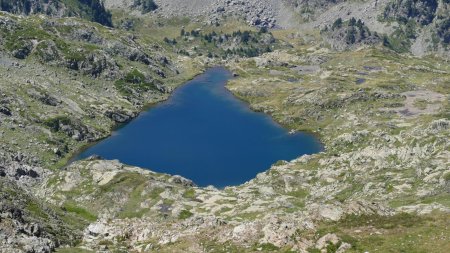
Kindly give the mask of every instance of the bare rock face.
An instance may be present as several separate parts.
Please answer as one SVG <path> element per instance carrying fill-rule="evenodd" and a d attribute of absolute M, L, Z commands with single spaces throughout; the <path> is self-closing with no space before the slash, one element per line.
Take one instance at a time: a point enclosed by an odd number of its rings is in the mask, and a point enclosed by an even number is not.
<path fill-rule="evenodd" d="M 438 6 L 438 0 L 417 0 L 413 1 L 395 0 L 386 6 L 384 13 L 384 18 L 391 18 L 403 21 L 407 21 L 408 19 L 412 19 L 416 20 L 419 24 L 425 25 L 430 24 L 433 20 L 435 16 L 435 12 Z"/>
<path fill-rule="evenodd" d="M 22 3 L 12 3 L 15 1 L 6 1 L 2 2 L 2 6 L 1 7 L 3 11 L 8 11 L 14 13 L 26 15 L 39 13 L 42 11 L 47 11 L 50 13 L 57 10 L 53 9 L 58 5 L 49 3 L 45 1 L 35 0 L 25 0 L 27 1 L 22 1 Z"/>
<path fill-rule="evenodd" d="M 235 0 L 197 0 L 193 1 L 173 0 L 169 1 L 159 0 L 154 0 L 158 8 L 152 12 L 167 18 L 178 16 L 185 16 L 195 18 L 205 18 L 205 22 L 209 24 L 219 24 L 225 16 L 233 15 L 243 17 L 250 25 L 262 27 L 269 27 L 271 28 L 276 26 L 277 18 L 280 13 L 279 10 L 283 4 L 283 1 L 277 1 L 273 0 L 267 1 L 253 0 L 249 1 Z M 117 8 L 128 8 L 133 11 L 133 1 L 129 0 L 127 1 L 107 0 L 105 2 L 105 6 L 112 9 Z"/>
<path fill-rule="evenodd" d="M 47 171 L 39 167 L 36 167 L 25 164 L 26 159 L 22 154 L 18 154 L 10 159 L 5 159 L 2 161 L 0 161 L 0 178 L 5 178 L 14 182 L 22 186 L 31 187 L 41 182 L 42 178 L 47 175 Z"/>
<path fill-rule="evenodd" d="M 96 44 L 101 45 L 104 41 L 102 37 L 97 33 L 96 29 L 91 27 L 92 28 L 80 28 L 73 31 L 72 32 L 70 36 L 73 39 L 78 41 L 87 42 L 92 44 Z"/>
<path fill-rule="evenodd" d="M 19 2 L 11 0 L 3 0 L 1 5 L 0 10 L 20 15 L 24 15 L 43 14 L 56 17 L 71 16 L 76 16 L 89 19 L 93 21 L 98 22 L 104 25 L 111 26 L 111 16 L 104 7 L 103 3 L 97 0 L 87 1 L 78 1 L 74 4 L 69 4 L 64 1 L 33 0 L 24 0 Z"/>
<path fill-rule="evenodd" d="M 344 22 L 339 18 L 331 25 L 324 28 L 321 32 L 325 35 L 327 43 L 330 43 L 331 47 L 338 50 L 344 50 L 359 47 L 365 45 L 373 45 L 381 43 L 381 39 L 377 33 L 372 33 L 366 25 L 359 19 L 352 18 L 348 21 Z"/>
<path fill-rule="evenodd" d="M 449 129 L 450 127 L 450 120 L 446 119 L 440 119 L 432 122 L 429 128 L 431 132 L 442 132 Z"/>
<path fill-rule="evenodd" d="M 13 50 L 12 53 L 13 56 L 19 59 L 26 59 L 31 52 L 33 47 L 33 43 L 30 41 L 25 41 L 16 46 L 16 49 Z"/>
<path fill-rule="evenodd" d="M 49 63 L 55 63 L 59 60 L 61 56 L 59 52 L 55 42 L 51 40 L 47 40 L 39 43 L 36 47 L 36 52 L 38 57 L 42 62 Z"/>
<path fill-rule="evenodd" d="M 10 253 L 21 252 L 40 252 L 44 253 L 51 252 L 61 243 L 66 243 L 75 238 L 76 230 L 69 231 L 61 221 L 57 214 L 43 204 L 39 203 L 27 193 L 13 182 L 0 177 L 0 252 Z M 45 213 L 45 217 L 40 215 Z M 14 194 L 9 193 L 14 191 Z"/>
<path fill-rule="evenodd" d="M 182 186 L 186 186 L 191 187 L 195 186 L 195 185 L 192 180 L 187 179 L 183 177 L 176 175 L 169 180 L 169 182 L 182 185 Z"/>
<path fill-rule="evenodd" d="M 86 57 L 82 59 L 68 59 L 66 62 L 68 68 L 79 71 L 86 75 L 89 75 L 94 77 L 98 77 L 101 75 L 109 78 L 113 78 L 117 75 L 118 71 L 118 66 L 113 58 L 101 51 L 97 51 L 86 55 Z"/>
<path fill-rule="evenodd" d="M 124 123 L 128 122 L 133 118 L 137 115 L 136 114 L 131 112 L 121 111 L 113 111 L 109 110 L 105 112 L 105 116 L 106 116 L 114 121 L 114 122 L 119 123 Z"/>
<path fill-rule="evenodd" d="M 0 109 L 0 113 L 1 113 L 7 116 L 11 116 L 12 114 L 10 109 L 6 106 L 1 106 Z"/>

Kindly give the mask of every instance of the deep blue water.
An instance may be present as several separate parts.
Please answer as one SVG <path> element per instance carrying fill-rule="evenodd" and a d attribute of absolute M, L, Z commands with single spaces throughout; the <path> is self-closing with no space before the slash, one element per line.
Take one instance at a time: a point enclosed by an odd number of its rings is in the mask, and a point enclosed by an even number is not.
<path fill-rule="evenodd" d="M 255 177 L 257 173 L 267 170 L 274 163 L 279 160 L 290 160 L 305 154 L 315 153 L 321 151 L 322 147 L 320 143 L 314 136 L 304 133 L 289 134 L 286 129 L 277 124 L 267 115 L 251 111 L 246 104 L 233 96 L 224 86 L 231 77 L 230 73 L 222 68 L 212 68 L 193 80 L 178 88 L 168 100 L 148 110 L 128 124 L 114 132 L 111 136 L 84 151 L 76 159 L 82 159 L 94 154 L 99 155 L 107 159 L 119 159 L 122 163 L 148 168 L 154 171 L 179 175 L 190 179 L 200 186 L 212 185 L 219 187 L 241 184 Z"/>

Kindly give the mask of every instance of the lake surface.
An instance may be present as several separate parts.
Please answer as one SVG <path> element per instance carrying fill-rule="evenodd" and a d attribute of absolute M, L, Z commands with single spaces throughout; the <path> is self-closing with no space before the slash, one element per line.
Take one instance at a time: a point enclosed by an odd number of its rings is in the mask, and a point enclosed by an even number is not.
<path fill-rule="evenodd" d="M 117 159 L 126 164 L 147 168 L 159 172 L 180 175 L 190 179 L 200 186 L 213 185 L 220 188 L 226 186 L 241 184 L 255 177 L 257 173 L 267 170 L 271 165 L 279 160 L 292 160 L 304 154 L 312 154 L 322 150 L 321 144 L 314 136 L 304 133 L 289 134 L 286 129 L 277 124 L 267 115 L 251 111 L 247 105 L 233 96 L 224 86 L 231 77 L 230 72 L 222 68 L 211 68 L 201 75 L 177 89 L 168 100 L 148 110 L 128 124 L 114 132 L 111 136 L 84 151 L 76 159 L 82 159 L 94 154 L 99 155 L 106 159 Z"/>

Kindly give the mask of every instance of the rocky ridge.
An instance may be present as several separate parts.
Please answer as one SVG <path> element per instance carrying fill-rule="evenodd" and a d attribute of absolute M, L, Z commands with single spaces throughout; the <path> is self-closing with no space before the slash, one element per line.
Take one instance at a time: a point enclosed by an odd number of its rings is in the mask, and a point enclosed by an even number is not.
<path fill-rule="evenodd" d="M 406 1 L 388 0 L 366 1 L 297 0 L 271 1 L 244 1 L 210 0 L 184 1 L 173 0 L 169 1 L 156 1 L 159 8 L 148 15 L 165 19 L 180 17 L 187 17 L 199 22 L 215 26 L 234 18 L 241 18 L 251 26 L 277 28 L 292 29 L 301 36 L 308 36 L 318 29 L 322 30 L 332 26 L 338 19 L 347 22 L 353 19 L 361 20 L 369 32 L 378 34 L 375 36 L 368 35 L 360 40 L 344 40 L 340 38 L 343 32 L 336 32 L 323 38 L 326 43 L 331 44 L 333 48 L 345 49 L 350 47 L 354 48 L 366 44 L 372 45 L 379 42 L 382 37 L 385 45 L 398 52 L 411 52 L 419 56 L 430 54 L 437 54 L 448 57 L 448 21 L 450 17 L 446 0 L 426 1 Z M 128 9 L 136 15 L 141 16 L 139 12 L 133 10 L 133 1 L 120 1 L 110 0 L 105 3 L 107 7 L 113 10 Z M 430 37 L 436 38 L 430 41 Z"/>
<path fill-rule="evenodd" d="M 193 17 L 199 21 L 206 17 L 207 17 L 205 23 L 213 25 L 217 25 L 229 16 L 235 16 L 244 18 L 250 25 L 259 26 L 263 26 L 271 28 L 275 27 L 280 14 L 279 10 L 283 7 L 283 1 L 263 1 L 253 0 L 249 1 L 231 0 L 197 0 L 188 2 L 180 0 L 169 1 L 157 0 L 155 2 L 158 7 L 153 13 L 165 19 L 176 17 Z M 120 8 L 129 8 L 133 5 L 132 1 L 124 1 L 106 0 L 105 5 L 109 8 L 113 9 Z"/>
<path fill-rule="evenodd" d="M 19 1 L 3 0 L 0 4 L 0 10 L 16 14 L 23 15 L 43 14 L 56 17 L 68 17 L 75 16 L 99 23 L 107 26 L 111 26 L 111 15 L 105 8 L 102 1 L 96 0 L 84 0 L 80 1 L 60 0 L 51 1 L 37 0 L 25 0 Z"/>

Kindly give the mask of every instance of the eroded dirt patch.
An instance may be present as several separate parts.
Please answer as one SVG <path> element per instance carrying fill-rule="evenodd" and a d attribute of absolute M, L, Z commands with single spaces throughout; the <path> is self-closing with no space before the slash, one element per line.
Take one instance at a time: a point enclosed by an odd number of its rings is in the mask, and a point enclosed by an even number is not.
<path fill-rule="evenodd" d="M 405 97 L 404 106 L 393 109 L 390 111 L 394 111 L 398 114 L 403 117 L 414 117 L 420 115 L 429 114 L 433 114 L 437 113 L 441 109 L 443 100 L 445 102 L 445 97 L 443 94 L 427 90 L 417 90 L 415 91 L 411 91 L 400 93 Z"/>

